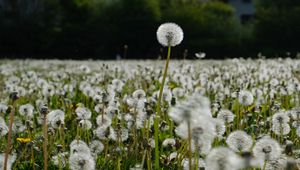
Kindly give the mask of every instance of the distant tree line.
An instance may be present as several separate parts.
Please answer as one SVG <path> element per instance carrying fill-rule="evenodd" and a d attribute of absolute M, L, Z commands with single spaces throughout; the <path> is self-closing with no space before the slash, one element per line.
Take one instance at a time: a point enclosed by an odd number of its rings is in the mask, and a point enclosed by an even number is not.
<path fill-rule="evenodd" d="M 156 38 L 156 29 L 161 23 L 170 21 L 178 24 L 183 28 L 185 35 L 184 41 L 179 47 L 174 49 L 174 57 L 179 58 L 185 57 L 194 59 L 194 53 L 201 51 L 206 52 L 208 56 L 214 58 L 242 56 L 246 57 L 255 55 L 259 52 L 275 56 L 284 54 L 288 51 L 293 54 L 299 50 L 300 30 L 300 0 L 257 0 L 255 18 L 247 24 L 241 24 L 235 16 L 234 8 L 226 3 L 215 0 L 133 0 L 0 0 L 0 57 L 65 58 L 74 58 L 83 59 L 87 58 L 108 59 L 113 59 L 117 56 L 124 58 L 151 58 L 155 59 L 165 54 L 165 49 L 158 44 Z"/>

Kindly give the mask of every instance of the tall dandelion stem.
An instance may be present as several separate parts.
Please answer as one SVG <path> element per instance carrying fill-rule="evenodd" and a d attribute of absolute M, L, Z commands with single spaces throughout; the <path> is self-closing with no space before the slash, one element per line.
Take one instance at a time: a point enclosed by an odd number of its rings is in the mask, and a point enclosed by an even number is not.
<path fill-rule="evenodd" d="M 12 147 L 11 145 L 12 141 L 12 128 L 14 120 L 14 114 L 16 105 L 16 101 L 18 97 L 16 92 L 14 92 L 10 95 L 10 99 L 11 98 L 13 102 L 13 106 L 11 111 L 10 114 L 9 130 L 8 133 L 8 138 L 7 142 L 8 141 L 6 150 L 5 154 L 4 163 L 3 169 L 6 170 L 7 170 L 8 155 L 10 154 Z"/>
<path fill-rule="evenodd" d="M 159 135 L 158 137 L 159 129 L 158 125 L 159 123 L 159 117 L 157 116 L 162 116 L 161 111 L 161 101 L 163 93 L 163 90 L 165 82 L 167 75 L 168 67 L 170 59 L 171 50 L 171 46 L 169 46 L 168 49 L 168 51 L 166 63 L 164 71 L 163 76 L 162 82 L 160 88 L 159 95 L 157 103 L 157 115 L 155 116 L 154 123 L 154 128 L 155 146 L 155 169 L 159 169 Z"/>
<path fill-rule="evenodd" d="M 43 119 L 43 136 L 44 140 L 43 145 L 43 149 L 44 165 L 44 170 L 47 170 L 48 168 L 48 153 L 47 149 L 48 145 L 48 134 L 47 119 L 47 114 L 48 110 L 47 107 L 42 107 L 41 109 L 41 113 L 43 114 L 44 121 Z"/>
<path fill-rule="evenodd" d="M 159 95 L 157 103 L 157 112 L 159 116 L 163 116 L 161 114 L 161 102 L 163 94 L 163 90 L 165 82 L 167 76 L 168 68 L 170 59 L 171 49 L 171 45 L 170 47 L 169 45 L 168 50 L 167 58 L 164 70 L 162 82 L 160 88 Z"/>
<path fill-rule="evenodd" d="M 160 44 L 166 47 L 168 47 L 168 51 L 166 63 L 164 71 L 163 76 L 162 82 L 160 86 L 159 94 L 157 102 L 157 106 L 156 111 L 157 111 L 156 115 L 154 119 L 154 128 L 155 148 L 155 169 L 159 169 L 159 121 L 161 116 L 163 116 L 161 113 L 161 100 L 163 95 L 163 91 L 167 74 L 170 58 L 171 51 L 171 47 L 173 47 L 180 44 L 183 39 L 183 32 L 181 28 L 177 24 L 173 23 L 163 23 L 165 24 L 160 25 L 156 33 L 157 35 L 157 39 Z"/>

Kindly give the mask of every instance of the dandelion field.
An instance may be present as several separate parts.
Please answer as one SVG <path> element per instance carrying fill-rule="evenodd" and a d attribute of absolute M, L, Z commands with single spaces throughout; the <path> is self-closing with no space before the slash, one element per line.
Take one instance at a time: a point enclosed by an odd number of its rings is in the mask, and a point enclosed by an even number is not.
<path fill-rule="evenodd" d="M 300 61 L 291 59 L 257 60 L 232 59 L 219 61 L 209 60 L 171 60 L 162 97 L 161 114 L 157 114 L 156 109 L 159 88 L 161 84 L 164 61 L 112 61 L 4 60 L 0 62 L 1 79 L 0 132 L 1 169 L 3 169 L 4 156 L 7 149 L 7 138 L 10 121 L 10 113 L 14 112 L 14 120 L 12 126 L 12 143 L 8 158 L 7 169 L 43 169 L 46 148 L 47 169 L 155 169 L 155 148 L 159 150 L 159 169 L 252 169 L 298 169 L 300 150 L 300 99 L 300 85 L 299 81 Z M 16 101 L 11 98 L 12 92 L 17 92 Z M 159 134 L 155 135 L 155 123 L 159 129 Z M 44 130 L 45 126 L 48 136 L 46 141 Z"/>

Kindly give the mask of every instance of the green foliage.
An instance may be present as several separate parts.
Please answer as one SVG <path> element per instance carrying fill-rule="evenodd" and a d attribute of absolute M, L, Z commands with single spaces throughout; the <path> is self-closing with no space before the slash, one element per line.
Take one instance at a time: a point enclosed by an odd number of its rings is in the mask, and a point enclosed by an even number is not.
<path fill-rule="evenodd" d="M 256 15 L 253 22 L 242 26 L 236 17 L 233 7 L 217 0 L 213 0 L 206 2 L 195 0 L 69 0 L 65 1 L 57 0 L 28 1 L 7 1 L 8 3 L 0 8 L 0 56 L 36 56 L 81 58 L 83 56 L 92 57 L 111 58 L 118 54 L 124 57 L 126 53 L 126 58 L 140 58 L 141 55 L 145 57 L 156 58 L 160 47 L 156 40 L 155 33 L 158 26 L 164 22 L 176 22 L 184 29 L 185 37 L 183 44 L 173 53 L 178 57 L 182 57 L 183 51 L 188 48 L 190 58 L 193 58 L 193 52 L 205 51 L 211 57 L 217 56 L 221 58 L 225 55 L 236 56 L 243 54 L 252 54 L 260 51 L 272 53 L 280 53 L 288 51 L 295 52 L 299 49 L 298 41 L 300 37 L 300 22 L 298 22 L 300 15 L 300 0 L 256 0 Z M 129 46 L 125 52 L 124 45 Z"/>
<path fill-rule="evenodd" d="M 257 11 L 256 12 L 255 33 L 257 40 L 261 45 L 262 47 L 267 49 L 270 53 L 274 52 L 279 53 L 287 52 L 285 51 L 289 50 L 292 52 L 296 52 L 296 50 L 299 50 L 298 40 L 300 39 L 300 31 L 299 33 L 300 25 L 299 21 L 300 13 L 300 1 L 292 0 L 283 1 L 277 0 L 273 1 L 267 0 L 256 1 L 256 7 Z"/>
<path fill-rule="evenodd" d="M 230 49 L 229 48 L 237 45 L 239 40 L 239 36 L 237 36 L 239 33 L 239 24 L 234 15 L 234 9 L 230 6 L 223 3 L 217 2 L 208 2 L 210 3 L 190 4 L 185 4 L 180 7 L 180 10 L 176 10 L 180 6 L 175 6 L 167 10 L 164 16 L 163 21 L 172 21 L 177 23 L 182 26 L 183 30 L 185 30 L 185 39 L 188 40 L 183 42 L 184 48 L 188 48 L 189 50 L 194 52 L 198 52 L 197 50 L 205 49 L 212 54 L 221 56 L 219 55 L 223 55 L 215 51 L 216 48 L 221 49 L 222 53 L 223 52 Z"/>
<path fill-rule="evenodd" d="M 99 23 L 96 27 L 95 33 L 101 34 L 102 41 L 101 41 L 104 46 L 100 47 L 102 49 L 99 53 L 106 53 L 113 57 L 117 53 L 123 56 L 123 46 L 128 44 L 129 50 L 129 55 L 137 56 L 139 54 L 147 53 L 155 44 L 156 41 L 153 35 L 156 29 L 160 19 L 160 13 L 159 4 L 157 0 L 123 0 L 121 1 L 116 1 L 115 3 L 107 4 L 107 7 L 99 17 L 93 21 L 96 26 L 98 22 Z"/>

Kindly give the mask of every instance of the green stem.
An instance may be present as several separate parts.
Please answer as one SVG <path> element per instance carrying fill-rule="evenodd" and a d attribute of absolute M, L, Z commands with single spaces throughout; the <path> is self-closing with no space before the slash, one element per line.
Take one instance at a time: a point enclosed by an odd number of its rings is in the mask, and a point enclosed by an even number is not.
<path fill-rule="evenodd" d="M 192 170 L 192 141 L 191 138 L 192 140 L 191 135 L 191 126 L 189 121 L 188 124 L 188 153 L 189 165 L 189 169 Z"/>
<path fill-rule="evenodd" d="M 171 50 L 171 46 L 169 46 L 168 49 L 168 51 L 166 63 L 163 76 L 162 82 L 160 88 L 159 95 L 157 103 L 157 109 L 156 107 L 157 115 L 155 116 L 154 123 L 154 127 L 155 145 L 155 169 L 159 169 L 159 135 L 158 137 L 159 130 L 158 126 L 159 122 L 158 116 L 162 116 L 161 111 L 161 102 L 163 91 L 164 86 L 167 75 L 168 67 L 170 59 Z"/>
<path fill-rule="evenodd" d="M 267 169 L 266 168 L 266 160 L 264 161 L 263 170 Z"/>
<path fill-rule="evenodd" d="M 158 116 L 155 116 L 154 121 L 154 130 L 155 146 L 155 169 L 159 169 L 159 148 L 158 141 L 159 143 L 158 136 L 159 131 L 158 124 Z"/>
<path fill-rule="evenodd" d="M 14 114 L 16 106 L 16 101 L 13 101 L 13 106 L 12 110 L 10 114 L 10 118 L 8 135 L 7 142 L 8 140 L 7 145 L 7 147 L 5 152 L 4 165 L 3 167 L 5 167 L 2 169 L 7 170 L 7 167 L 8 157 L 11 151 L 12 147 L 12 128 L 14 120 Z"/>
<path fill-rule="evenodd" d="M 48 153 L 47 149 L 48 145 L 48 132 L 47 121 L 47 117 L 45 113 L 43 123 L 43 134 L 44 140 L 43 145 L 43 149 L 44 165 L 44 170 L 47 170 L 48 168 Z"/>
<path fill-rule="evenodd" d="M 159 95 L 157 103 L 157 113 L 159 116 L 163 116 L 161 114 L 161 103 L 163 92 L 163 90 L 165 82 L 167 75 L 168 68 L 170 59 L 171 49 L 171 45 L 170 47 L 169 45 L 168 50 L 167 58 L 165 66 L 164 71 L 162 82 L 160 88 Z"/>

